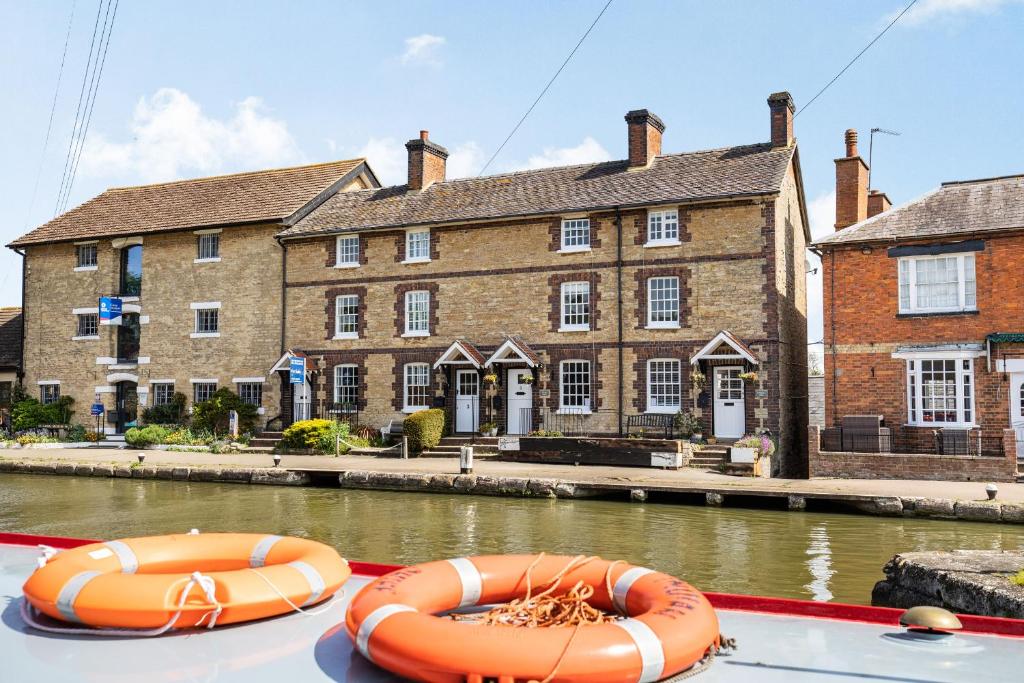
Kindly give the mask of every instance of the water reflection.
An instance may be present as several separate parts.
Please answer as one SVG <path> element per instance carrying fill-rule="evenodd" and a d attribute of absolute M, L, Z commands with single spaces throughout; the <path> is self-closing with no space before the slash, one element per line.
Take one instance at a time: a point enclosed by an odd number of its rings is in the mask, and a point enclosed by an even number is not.
<path fill-rule="evenodd" d="M 0 530 L 101 538 L 200 530 L 258 531 L 312 537 L 331 544 L 351 559 L 393 563 L 415 563 L 443 557 L 490 553 L 547 552 L 598 554 L 649 566 L 680 576 L 704 590 L 866 603 L 886 561 L 898 551 L 962 548 L 1024 549 L 1024 529 L 1020 526 L 808 513 L 577 500 L 531 500 L 449 495 L 19 475 L 0 476 Z"/>

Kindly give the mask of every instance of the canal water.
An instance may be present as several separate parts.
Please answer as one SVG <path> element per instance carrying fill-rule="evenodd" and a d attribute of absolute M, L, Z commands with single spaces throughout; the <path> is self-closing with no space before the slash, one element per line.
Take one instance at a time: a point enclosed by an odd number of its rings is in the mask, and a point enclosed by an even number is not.
<path fill-rule="evenodd" d="M 0 477 L 0 531 L 106 539 L 190 530 L 265 532 L 314 538 L 333 545 L 347 558 L 373 562 L 407 564 L 442 558 L 478 554 L 539 552 L 598 555 L 644 565 L 684 578 L 703 590 L 869 604 L 872 585 L 881 578 L 882 565 L 896 552 L 916 550 L 1024 548 L 1024 526 L 875 517 L 852 515 L 583 500 L 529 499 L 434 494 L 5 474 Z"/>

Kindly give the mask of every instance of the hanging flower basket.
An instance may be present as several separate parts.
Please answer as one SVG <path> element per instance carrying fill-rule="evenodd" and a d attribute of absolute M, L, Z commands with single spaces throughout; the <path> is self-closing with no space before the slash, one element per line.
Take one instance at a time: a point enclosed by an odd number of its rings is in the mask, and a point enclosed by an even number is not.
<path fill-rule="evenodd" d="M 497 375 L 493 373 L 483 375 L 483 381 L 488 384 L 495 384 L 497 381 Z"/>
<path fill-rule="evenodd" d="M 737 376 L 742 380 L 747 381 L 754 382 L 758 381 L 758 374 L 755 370 L 750 372 L 741 373 Z"/>
<path fill-rule="evenodd" d="M 529 385 L 534 383 L 535 380 L 532 374 L 530 375 L 524 375 L 519 378 L 520 383 Z"/>
<path fill-rule="evenodd" d="M 702 392 L 706 385 L 706 376 L 698 368 L 694 368 L 690 375 L 690 381 L 695 393 L 699 393 Z"/>

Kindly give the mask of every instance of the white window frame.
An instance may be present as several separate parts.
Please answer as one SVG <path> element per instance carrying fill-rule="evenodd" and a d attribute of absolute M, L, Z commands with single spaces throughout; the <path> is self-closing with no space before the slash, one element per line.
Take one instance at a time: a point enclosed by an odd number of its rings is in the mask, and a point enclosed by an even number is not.
<path fill-rule="evenodd" d="M 647 361 L 647 376 L 646 380 L 647 390 L 646 413 L 675 414 L 680 411 L 682 404 L 682 364 L 679 359 L 667 358 L 655 358 Z M 655 364 L 674 364 L 676 377 L 675 388 L 675 404 L 656 405 L 664 398 L 655 395 L 654 388 L 656 383 L 658 387 L 666 387 L 671 386 L 671 382 L 661 381 L 655 383 L 652 379 L 656 371 Z M 661 373 L 674 372 L 670 368 L 656 370 Z M 667 393 L 665 397 L 672 398 Z"/>
<path fill-rule="evenodd" d="M 679 276 L 652 276 L 647 279 L 647 322 L 646 327 L 649 329 L 679 329 L 681 326 L 681 314 L 680 310 L 681 306 L 681 284 Z M 676 304 L 674 321 L 654 320 L 654 301 L 653 296 L 654 282 L 660 280 L 671 280 L 675 282 L 675 290 L 676 294 L 675 299 Z"/>
<path fill-rule="evenodd" d="M 559 332 L 572 332 L 587 331 L 591 329 L 590 323 L 592 316 L 591 304 L 592 300 L 589 281 L 575 281 L 560 283 L 560 323 Z M 574 294 L 578 294 L 581 289 L 585 291 L 586 299 L 582 304 L 576 303 L 569 304 L 568 298 Z M 582 313 L 573 310 L 574 307 L 583 307 Z M 586 322 L 572 321 L 581 316 Z"/>
<path fill-rule="evenodd" d="M 576 217 L 574 218 L 563 218 L 561 222 L 560 237 L 560 246 L 559 253 L 570 253 L 592 251 L 592 226 L 589 217 Z"/>
<path fill-rule="evenodd" d="M 221 337 L 219 313 L 221 306 L 220 302 L 203 302 L 201 303 L 193 303 L 189 306 L 194 312 L 194 331 L 190 334 L 190 338 L 216 338 Z M 212 311 L 210 310 L 217 310 L 217 331 L 200 331 L 200 312 Z"/>
<path fill-rule="evenodd" d="M 76 264 L 72 271 L 76 272 L 81 272 L 94 271 L 98 270 L 98 241 L 91 241 L 89 242 L 75 242 L 75 248 Z M 81 262 L 81 249 L 84 247 L 92 247 L 93 263 L 84 265 Z"/>
<path fill-rule="evenodd" d="M 94 340 L 99 340 L 99 325 L 98 312 L 90 309 L 83 310 L 75 309 L 76 323 L 75 333 L 71 340 L 75 341 Z M 92 316 L 96 318 L 95 331 L 90 334 L 82 334 L 82 318 L 85 316 Z"/>
<path fill-rule="evenodd" d="M 358 234 L 354 235 L 347 234 L 337 236 L 335 248 L 335 263 L 334 267 L 339 269 L 356 268 L 360 267 L 361 255 L 361 242 Z M 355 245 L 354 253 L 350 247 L 353 241 Z M 348 260 L 343 259 L 347 256 Z M 354 254 L 354 260 L 351 258 Z"/>
<path fill-rule="evenodd" d="M 430 309 L 431 303 L 429 290 L 412 290 L 404 293 L 405 331 L 401 337 L 423 337 L 430 336 Z M 418 323 L 422 320 L 422 329 L 419 325 L 414 326 L 413 306 L 417 305 L 416 299 L 422 299 L 423 309 L 422 313 L 418 312 L 414 319 Z"/>
<path fill-rule="evenodd" d="M 679 226 L 678 209 L 649 210 L 648 214 L 646 247 L 679 246 L 681 242 L 679 236 Z"/>
<path fill-rule="evenodd" d="M 429 228 L 407 229 L 405 239 L 405 258 L 402 262 L 403 264 L 424 263 L 431 261 L 431 232 Z M 425 247 L 425 254 L 413 256 L 413 243 L 419 243 L 419 247 Z M 425 239 L 419 239 L 421 235 L 426 235 Z"/>
<path fill-rule="evenodd" d="M 403 413 L 411 413 L 430 408 L 430 363 L 406 363 L 403 368 Z M 423 405 L 410 403 L 410 387 L 423 387 Z M 420 384 L 419 380 L 425 378 L 425 384 Z M 416 384 L 411 383 L 413 379 L 417 380 Z"/>
<path fill-rule="evenodd" d="M 592 365 L 590 361 L 585 359 L 568 359 L 560 362 L 558 379 L 559 393 L 559 407 L 557 413 L 562 414 L 591 414 L 593 402 L 592 390 L 593 386 Z M 566 369 L 571 364 L 583 364 L 586 369 L 586 383 L 578 383 L 573 386 L 585 387 L 585 403 L 569 405 L 566 402 L 566 388 L 567 384 Z"/>
<path fill-rule="evenodd" d="M 194 259 L 194 263 L 217 263 L 221 262 L 220 242 L 220 230 L 212 230 L 210 231 L 195 231 L 196 237 L 197 255 Z M 213 255 L 204 255 L 204 240 L 210 241 L 214 244 Z"/>
<path fill-rule="evenodd" d="M 974 358 L 960 354 L 948 355 L 936 354 L 934 355 L 916 355 L 906 359 L 906 371 L 907 425 L 914 426 L 936 428 L 973 428 L 977 426 L 975 400 L 977 390 L 974 374 Z M 924 362 L 953 362 L 955 371 L 955 404 L 956 420 L 951 422 L 929 421 L 924 419 L 925 406 L 922 379 Z"/>
<path fill-rule="evenodd" d="M 336 296 L 335 307 L 335 332 L 334 339 L 358 339 L 359 315 L 359 296 L 354 294 Z M 346 313 L 344 316 L 352 318 L 351 322 L 354 329 L 350 330 L 343 330 L 342 300 L 354 300 L 355 314 Z"/>
<path fill-rule="evenodd" d="M 343 387 L 351 389 L 352 395 L 351 408 L 345 412 L 358 412 L 359 390 L 359 368 L 358 364 L 343 363 L 335 366 L 334 371 L 333 398 L 333 404 L 343 404 L 340 394 Z M 354 384 L 344 384 L 340 381 L 345 370 L 350 370 L 354 371 Z"/>
<path fill-rule="evenodd" d="M 236 393 L 242 401 L 258 408 L 262 407 L 263 389 L 263 382 L 252 380 L 244 380 L 240 381 L 235 381 L 235 385 Z M 250 388 L 254 387 L 258 387 L 258 401 L 254 403 L 245 400 L 242 389 L 243 385 Z"/>
<path fill-rule="evenodd" d="M 958 253 L 900 257 L 897 264 L 898 280 L 897 297 L 899 314 L 919 314 L 977 311 L 977 288 L 975 251 Z M 957 262 L 957 305 L 942 307 L 921 307 L 917 305 L 917 268 L 920 262 L 954 258 Z M 973 294 L 974 304 L 967 304 L 968 289 L 966 277 L 968 269 L 965 262 L 970 257 L 974 288 Z M 903 290 L 907 288 L 907 301 L 904 301 Z"/>

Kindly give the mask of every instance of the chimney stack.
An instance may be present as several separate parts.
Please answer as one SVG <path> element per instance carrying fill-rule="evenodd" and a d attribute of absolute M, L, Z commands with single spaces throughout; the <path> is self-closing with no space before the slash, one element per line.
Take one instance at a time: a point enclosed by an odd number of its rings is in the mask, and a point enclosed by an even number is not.
<path fill-rule="evenodd" d="M 628 125 L 628 153 L 630 169 L 645 168 L 652 162 L 655 157 L 661 154 L 662 144 L 662 136 L 665 126 L 659 117 L 645 109 L 629 111 L 624 117 Z"/>
<path fill-rule="evenodd" d="M 408 189 L 417 191 L 425 189 L 435 182 L 443 182 L 445 178 L 448 152 L 445 148 L 429 140 L 429 132 L 421 129 L 419 138 L 408 141 L 405 146 L 408 152 Z"/>
<path fill-rule="evenodd" d="M 793 129 L 793 124 L 795 109 L 795 104 L 789 92 L 783 91 L 771 94 L 767 99 L 770 109 L 770 117 L 771 141 L 772 147 L 787 147 L 793 144 L 794 140 Z"/>
<path fill-rule="evenodd" d="M 879 190 L 870 190 L 867 199 L 867 218 L 870 218 L 890 209 L 891 207 L 891 202 L 885 193 Z"/>
<path fill-rule="evenodd" d="M 858 154 L 856 129 L 848 129 L 845 134 L 846 157 L 835 159 L 836 171 L 836 218 L 835 229 L 839 230 L 855 223 L 865 220 L 868 216 L 868 195 L 867 186 L 868 166 Z"/>

